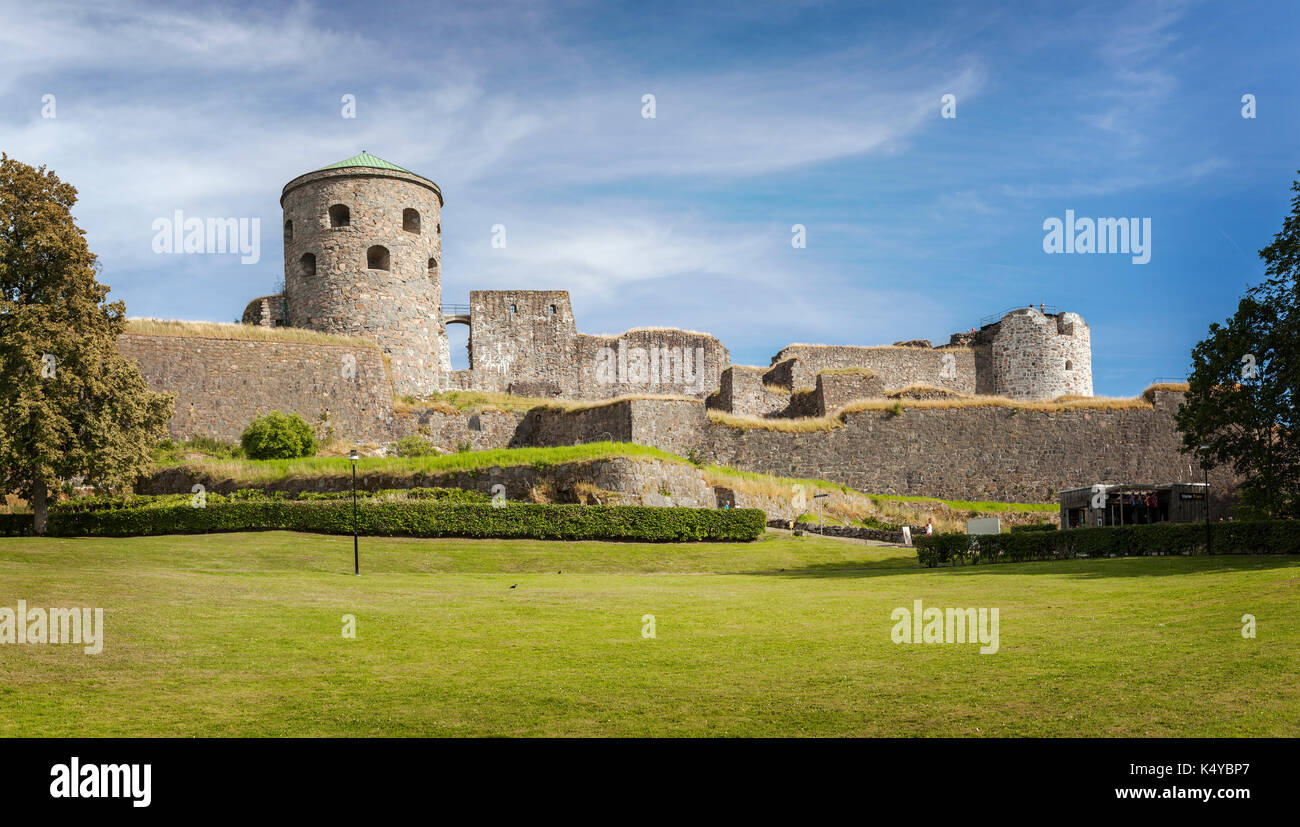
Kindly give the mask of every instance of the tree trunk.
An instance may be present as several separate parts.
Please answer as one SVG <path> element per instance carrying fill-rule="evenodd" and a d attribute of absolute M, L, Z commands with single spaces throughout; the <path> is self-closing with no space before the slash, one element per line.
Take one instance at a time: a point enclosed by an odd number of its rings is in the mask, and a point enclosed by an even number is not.
<path fill-rule="evenodd" d="M 32 508 L 34 515 L 34 533 L 39 536 L 46 534 L 48 523 L 48 513 L 47 488 L 43 481 L 37 479 L 33 484 Z"/>

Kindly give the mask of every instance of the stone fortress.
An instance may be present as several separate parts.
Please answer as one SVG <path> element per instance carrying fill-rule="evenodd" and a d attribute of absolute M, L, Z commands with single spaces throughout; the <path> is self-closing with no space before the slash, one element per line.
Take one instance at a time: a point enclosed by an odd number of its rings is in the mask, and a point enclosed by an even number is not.
<path fill-rule="evenodd" d="M 790 344 L 763 367 L 734 365 L 726 348 L 712 335 L 670 328 L 637 328 L 612 337 L 579 333 L 567 292 L 556 290 L 471 290 L 468 306 L 442 305 L 441 189 L 429 179 L 364 153 L 293 179 L 283 188 L 284 290 L 249 302 L 240 325 L 136 325 L 117 344 L 154 388 L 176 395 L 170 433 L 178 439 L 200 436 L 236 441 L 252 417 L 274 409 L 299 413 L 323 434 L 356 443 L 387 443 L 417 432 L 446 449 L 567 445 L 604 440 L 644 443 L 696 460 L 789 477 L 827 479 L 873 494 L 917 495 L 970 500 L 1051 501 L 1059 490 L 1113 480 L 1198 481 L 1200 474 L 1181 453 L 1173 416 L 1183 396 L 1180 386 L 1156 385 L 1132 400 L 1093 399 L 1090 330 L 1080 315 L 1047 307 L 1022 307 L 991 316 L 938 346 L 919 340 L 872 347 Z M 490 391 L 539 400 L 534 404 L 457 408 L 429 395 L 446 390 Z M 447 338 L 449 323 L 470 327 L 469 369 L 452 370 Z"/>
<path fill-rule="evenodd" d="M 293 179 L 283 188 L 284 292 L 250 301 L 242 317 L 245 324 L 295 327 L 372 339 L 380 346 L 391 367 L 396 393 L 414 396 L 453 389 L 505 392 L 520 396 L 595 399 L 643 393 L 710 398 L 710 406 L 735 413 L 769 416 L 810 414 L 807 403 L 792 402 L 791 394 L 824 385 L 823 396 L 863 398 L 915 388 L 1023 399 L 1092 396 L 1090 331 L 1079 314 L 1018 309 L 936 348 L 922 340 L 881 347 L 789 345 L 765 368 L 731 365 L 727 349 L 712 335 L 668 328 L 638 328 L 613 337 L 579 334 L 566 290 L 471 291 L 469 306 L 442 305 L 441 190 L 434 182 L 365 152 Z M 469 370 L 452 371 L 446 325 L 469 325 Z"/>

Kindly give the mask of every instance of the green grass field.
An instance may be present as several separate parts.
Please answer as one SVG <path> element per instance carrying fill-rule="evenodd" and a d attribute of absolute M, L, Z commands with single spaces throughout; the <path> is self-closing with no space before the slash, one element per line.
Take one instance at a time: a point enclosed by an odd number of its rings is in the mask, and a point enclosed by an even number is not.
<path fill-rule="evenodd" d="M 911 550 L 773 533 L 756 543 L 672 545 L 362 538 L 362 578 L 353 577 L 351 538 L 271 532 L 125 539 L 0 539 L 0 606 L 103 606 L 107 621 L 103 654 L 86 656 L 80 646 L 0 644 L 0 736 L 536 736 L 757 735 L 972 736 L 1294 736 L 1300 733 L 1300 559 L 1275 557 L 1141 558 L 940 569 L 917 569 Z M 920 599 L 928 606 L 1000 608 L 1000 652 L 985 656 L 970 644 L 897 645 L 891 642 L 891 611 Z M 1258 639 L 1242 639 L 1240 618 L 1247 612 L 1258 618 Z M 357 638 L 342 637 L 344 614 L 356 615 Z M 657 638 L 641 637 L 645 614 L 654 614 Z"/>

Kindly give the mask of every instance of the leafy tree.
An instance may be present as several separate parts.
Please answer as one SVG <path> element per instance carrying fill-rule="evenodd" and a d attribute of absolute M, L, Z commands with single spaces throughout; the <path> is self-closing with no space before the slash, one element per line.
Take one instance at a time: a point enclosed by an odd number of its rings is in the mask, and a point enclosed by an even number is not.
<path fill-rule="evenodd" d="M 311 426 L 297 413 L 287 415 L 276 409 L 267 414 L 254 418 L 241 437 L 241 444 L 246 455 L 253 459 L 289 459 L 314 455 L 317 448 L 317 442 Z"/>
<path fill-rule="evenodd" d="M 1249 289 L 1240 300 L 1236 314 L 1223 325 L 1211 324 L 1208 337 L 1193 348 L 1189 391 L 1175 419 L 1183 435 L 1183 451 L 1196 454 L 1204 467 L 1229 466 L 1244 479 L 1240 498 L 1249 513 L 1278 517 L 1300 512 L 1300 431 L 1297 427 L 1300 380 L 1300 200 L 1300 180 L 1293 183 L 1292 213 L 1284 219 L 1283 228 L 1259 254 L 1267 265 L 1265 282 Z"/>
<path fill-rule="evenodd" d="M 171 397 L 150 391 L 133 363 L 120 354 L 115 343 L 125 327 L 123 302 L 105 302 L 109 288 L 96 281 L 96 260 L 71 214 L 77 190 L 43 167 L 36 169 L 0 154 L 0 493 L 16 493 L 32 502 L 35 533 L 45 533 L 49 492 L 75 476 L 101 489 L 128 485 L 150 465 L 150 448 L 163 436 L 172 408 Z"/>

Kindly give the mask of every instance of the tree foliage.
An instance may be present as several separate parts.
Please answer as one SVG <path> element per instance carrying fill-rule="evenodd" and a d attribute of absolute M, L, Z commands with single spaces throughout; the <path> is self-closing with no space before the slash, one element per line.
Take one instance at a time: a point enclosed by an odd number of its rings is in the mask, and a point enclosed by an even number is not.
<path fill-rule="evenodd" d="M 1297 392 L 1300 388 L 1300 245 L 1300 180 L 1292 184 L 1292 211 L 1271 244 L 1259 252 L 1267 265 L 1265 281 L 1245 292 L 1233 317 L 1222 324 L 1211 324 L 1208 337 L 1193 348 L 1189 390 L 1175 420 L 1183 434 L 1183 451 L 1194 453 L 1205 467 L 1228 466 L 1245 479 L 1240 496 L 1247 511 L 1262 516 L 1296 515 L 1300 508 L 1300 431 L 1297 427 Z"/>
<path fill-rule="evenodd" d="M 173 406 L 170 397 L 150 391 L 135 366 L 116 350 L 116 341 L 125 326 L 123 302 L 106 302 L 108 288 L 96 280 L 96 261 L 72 215 L 77 190 L 43 167 L 37 169 L 0 154 L 0 493 L 15 493 L 32 501 L 36 533 L 44 533 L 48 493 L 74 477 L 103 489 L 128 485 L 149 466 L 151 447 L 162 437 Z"/>

